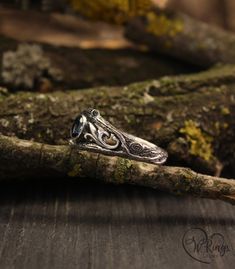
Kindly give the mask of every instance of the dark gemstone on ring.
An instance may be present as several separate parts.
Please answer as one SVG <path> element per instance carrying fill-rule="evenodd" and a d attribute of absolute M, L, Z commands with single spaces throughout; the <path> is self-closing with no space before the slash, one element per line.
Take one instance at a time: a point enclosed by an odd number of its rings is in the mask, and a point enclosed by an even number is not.
<path fill-rule="evenodd" d="M 84 123 L 84 118 L 81 116 L 80 116 L 76 118 L 74 123 L 72 127 L 72 131 L 71 134 L 72 138 L 76 138 L 76 137 L 80 136 L 84 128 L 85 122 Z"/>

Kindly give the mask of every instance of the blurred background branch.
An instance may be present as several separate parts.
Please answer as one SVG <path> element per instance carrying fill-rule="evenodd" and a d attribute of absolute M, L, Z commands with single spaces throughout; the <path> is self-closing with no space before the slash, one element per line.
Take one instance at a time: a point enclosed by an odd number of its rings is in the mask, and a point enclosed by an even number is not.
<path fill-rule="evenodd" d="M 235 30 L 235 20 L 234 16 L 235 8 L 235 2 L 232 0 L 223 0 L 225 1 L 217 0 L 189 0 L 152 0 L 153 3 L 159 7 L 163 8 L 167 7 L 177 11 L 181 11 L 193 17 L 213 25 L 221 26 L 221 27 L 232 31 Z M 30 9 L 35 9 L 43 11 L 71 11 L 73 6 L 74 10 L 79 4 L 77 3 L 88 3 L 89 6 L 92 1 L 74 0 L 9 0 L 1 0 L 0 5 L 7 7 L 17 7 L 23 10 Z M 119 4 L 117 5 L 122 5 L 123 9 L 127 8 L 127 3 L 132 1 L 116 0 L 111 2 Z M 141 3 L 141 7 L 145 7 L 148 6 L 148 0 L 140 1 L 134 1 L 134 2 Z M 68 1 L 73 4 L 69 9 Z M 107 3 L 110 1 L 102 1 Z"/>

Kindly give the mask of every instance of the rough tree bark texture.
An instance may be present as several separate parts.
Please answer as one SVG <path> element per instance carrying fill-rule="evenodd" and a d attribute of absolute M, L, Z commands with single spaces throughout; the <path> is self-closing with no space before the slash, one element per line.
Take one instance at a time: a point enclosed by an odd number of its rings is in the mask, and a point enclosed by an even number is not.
<path fill-rule="evenodd" d="M 223 167 L 228 171 L 228 167 L 233 165 L 234 159 L 235 146 L 233 142 L 235 138 L 235 66 L 224 66 L 194 75 L 190 75 L 174 77 L 166 77 L 158 80 L 134 84 L 124 87 L 104 87 L 81 91 L 58 92 L 46 94 L 23 92 L 12 95 L 3 92 L 0 99 L 0 133 L 9 136 L 17 136 L 24 139 L 32 139 L 39 142 L 54 144 L 66 144 L 69 137 L 69 131 L 72 121 L 81 110 L 91 107 L 99 109 L 102 115 L 118 127 L 129 132 L 154 142 L 167 149 L 170 155 L 169 164 L 182 164 L 190 166 L 198 171 L 218 175 Z"/>
<path fill-rule="evenodd" d="M 138 162 L 118 157 L 112 157 L 90 152 L 78 151 L 74 148 L 67 146 L 53 146 L 4 136 L 0 135 L 0 155 L 2 155 L 0 166 L 0 180 L 7 180 L 33 178 L 36 179 L 48 178 L 48 176 L 68 176 L 77 179 L 87 180 L 87 178 L 95 180 L 99 180 L 107 183 L 122 184 L 126 183 L 150 187 L 170 192 L 176 194 L 192 194 L 196 196 L 223 200 L 231 203 L 235 203 L 235 180 L 231 180 L 199 174 L 198 174 L 187 168 L 160 166 Z"/>
<path fill-rule="evenodd" d="M 157 51 L 194 64 L 207 67 L 219 62 L 226 63 L 235 63 L 235 35 L 215 27 L 196 20 L 184 14 L 176 13 L 177 12 L 164 11 L 156 9 L 142 17 L 136 18 L 127 25 L 126 36 L 133 41 L 138 43 L 147 45 L 150 48 Z"/>

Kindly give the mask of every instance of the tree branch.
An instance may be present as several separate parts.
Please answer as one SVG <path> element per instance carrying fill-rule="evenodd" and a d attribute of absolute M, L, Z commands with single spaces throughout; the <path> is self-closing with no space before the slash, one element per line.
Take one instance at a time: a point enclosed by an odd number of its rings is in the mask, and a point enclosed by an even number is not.
<path fill-rule="evenodd" d="M 160 166 L 139 162 L 117 157 L 112 157 L 90 152 L 82 151 L 77 150 L 68 146 L 57 146 L 38 143 L 0 135 L 0 155 L 2 156 L 0 164 L 0 178 L 6 180 L 26 179 L 47 178 L 50 176 L 65 177 L 65 176 L 85 180 L 90 179 L 102 181 L 106 183 L 123 184 L 131 184 L 150 187 L 176 194 L 190 194 L 201 197 L 207 198 L 218 199 L 232 203 L 235 203 L 235 180 L 230 180 L 196 173 L 187 168 Z"/>
<path fill-rule="evenodd" d="M 164 54 L 169 55 L 181 60 L 202 66 L 207 67 L 219 62 L 226 63 L 235 63 L 235 35 L 226 31 L 211 25 L 204 23 L 192 18 L 187 15 L 179 13 L 154 9 L 153 11 L 141 17 L 133 19 L 127 26 L 126 35 L 129 39 L 137 43 L 146 45 L 151 49 Z"/>
<path fill-rule="evenodd" d="M 128 132 L 153 142 L 166 149 L 170 156 L 169 162 L 173 165 L 179 165 L 189 166 L 199 172 L 211 174 L 219 174 L 222 166 L 232 165 L 234 161 L 235 146 L 233 142 L 235 138 L 235 102 L 234 98 L 235 90 L 235 66 L 224 66 L 194 75 L 167 77 L 157 80 L 133 84 L 125 87 L 99 87 L 83 91 L 54 92 L 49 94 L 22 92 L 11 95 L 4 94 L 0 95 L 0 131 L 3 135 L 16 136 L 23 139 L 27 139 L 49 144 L 66 144 L 69 137 L 69 130 L 74 118 L 83 110 L 92 107 L 99 109 L 102 115 L 116 126 Z"/>

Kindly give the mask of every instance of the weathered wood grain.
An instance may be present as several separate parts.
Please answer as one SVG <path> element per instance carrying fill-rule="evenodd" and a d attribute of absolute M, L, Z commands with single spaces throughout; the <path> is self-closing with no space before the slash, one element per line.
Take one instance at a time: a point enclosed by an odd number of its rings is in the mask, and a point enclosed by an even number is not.
<path fill-rule="evenodd" d="M 65 269 L 82 268 L 132 268 L 136 269 L 141 268 L 233 268 L 235 257 L 231 247 L 235 244 L 235 231 L 234 208 L 228 204 L 222 202 L 186 197 L 173 197 L 150 189 L 124 186 L 81 185 L 71 181 L 58 180 L 57 184 L 30 182 L 17 185 L 1 185 L 0 192 L 0 268 L 24 268 L 28 269 L 35 268 Z M 218 232 L 222 233 L 232 250 L 223 257 L 214 259 L 210 265 L 203 264 L 194 260 L 186 254 L 181 243 L 183 235 L 188 229 L 195 227 L 200 227 L 211 233 Z"/>

